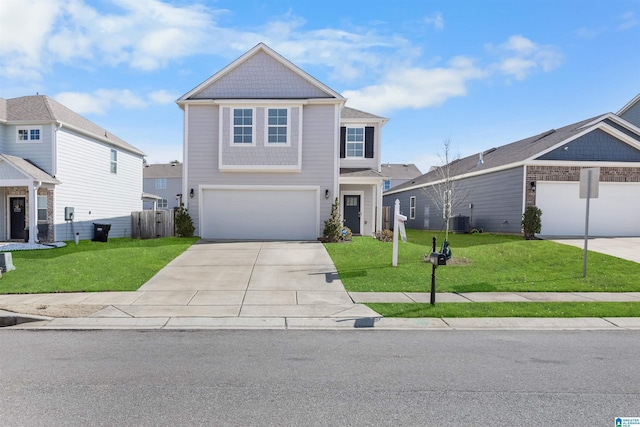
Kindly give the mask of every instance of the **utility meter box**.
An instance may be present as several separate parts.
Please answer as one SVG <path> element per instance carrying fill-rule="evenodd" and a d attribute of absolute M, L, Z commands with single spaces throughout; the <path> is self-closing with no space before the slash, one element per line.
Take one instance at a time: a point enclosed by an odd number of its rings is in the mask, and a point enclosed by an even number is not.
<path fill-rule="evenodd" d="M 65 213 L 64 218 L 65 216 L 65 221 L 73 221 L 74 219 L 74 208 L 72 207 L 65 207 Z"/>

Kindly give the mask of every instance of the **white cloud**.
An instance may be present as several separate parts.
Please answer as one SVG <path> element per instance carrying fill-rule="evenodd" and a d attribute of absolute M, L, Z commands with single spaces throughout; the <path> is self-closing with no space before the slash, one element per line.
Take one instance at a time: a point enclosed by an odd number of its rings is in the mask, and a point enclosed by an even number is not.
<path fill-rule="evenodd" d="M 496 46 L 488 45 L 486 47 L 489 52 L 495 54 L 501 58 L 499 62 L 493 66 L 507 76 L 513 77 L 517 80 L 522 80 L 538 69 L 547 72 L 556 68 L 561 64 L 563 59 L 562 55 L 557 48 L 551 45 L 540 45 L 535 43 L 529 39 L 520 35 L 513 35 L 506 42 Z"/>
<path fill-rule="evenodd" d="M 179 96 L 175 93 L 164 90 L 158 90 L 149 93 L 149 99 L 154 102 L 158 104 L 164 105 L 169 104 L 175 101 Z"/>
<path fill-rule="evenodd" d="M 57 101 L 79 114 L 104 114 L 110 109 L 114 107 L 119 107 L 127 109 L 135 109 L 144 108 L 148 103 L 128 90 L 99 89 L 92 93 L 76 92 L 63 92 L 53 96 Z"/>
<path fill-rule="evenodd" d="M 392 69 L 384 76 L 379 84 L 368 86 L 358 90 L 346 91 L 342 94 L 349 99 L 348 105 L 356 108 L 360 108 L 380 114 L 403 108 L 426 108 L 442 104 L 451 97 L 462 96 L 467 93 L 467 83 L 471 80 L 486 77 L 486 72 L 476 66 L 471 59 L 463 57 L 456 57 L 449 62 L 448 67 L 430 68 L 410 68 Z"/>
<path fill-rule="evenodd" d="M 444 28 L 444 19 L 441 12 L 437 12 L 433 14 L 424 18 L 424 22 L 429 25 L 431 25 L 437 30 L 443 30 Z"/>
<path fill-rule="evenodd" d="M 635 13 L 630 11 L 625 13 L 620 16 L 620 23 L 617 27 L 617 31 L 623 31 L 628 30 L 638 25 L 638 20 L 635 15 Z"/>

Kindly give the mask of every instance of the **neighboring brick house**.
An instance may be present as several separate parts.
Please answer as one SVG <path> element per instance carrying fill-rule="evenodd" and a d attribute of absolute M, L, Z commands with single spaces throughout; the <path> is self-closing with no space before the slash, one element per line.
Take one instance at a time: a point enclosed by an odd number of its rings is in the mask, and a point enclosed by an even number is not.
<path fill-rule="evenodd" d="M 184 113 L 184 162 L 182 194 L 199 236 L 208 239 L 279 240 L 314 240 L 322 236 L 324 221 L 329 218 L 333 201 L 338 199 L 345 224 L 356 234 L 372 236 L 382 225 L 382 193 L 383 177 L 380 173 L 381 131 L 387 119 L 344 106 L 346 99 L 265 45 L 261 43 L 176 101 Z"/>
<path fill-rule="evenodd" d="M 182 164 L 175 162 L 167 164 L 146 164 L 143 170 L 143 191 L 147 194 L 151 194 L 160 197 L 155 203 L 156 209 L 165 210 L 170 210 L 179 207 L 182 196 L 182 176 L 183 168 Z M 142 209 L 149 210 L 154 208 L 154 201 L 144 201 Z"/>
<path fill-rule="evenodd" d="M 131 236 L 131 212 L 142 208 L 142 165 L 144 153 L 109 132 L 45 95 L 36 95 L 9 99 L 0 98 L 0 240 L 14 241 L 27 239 L 32 242 L 40 241 L 73 240 L 77 232 L 81 240 L 93 238 L 94 228 L 93 223 L 111 224 L 109 236 Z"/>
<path fill-rule="evenodd" d="M 457 182 L 457 191 L 465 197 L 453 208 L 453 215 L 469 216 L 472 227 L 494 232 L 520 232 L 522 216 L 526 206 L 535 205 L 542 210 L 542 236 L 583 236 L 585 229 L 586 202 L 579 197 L 580 170 L 584 168 L 600 167 L 599 197 L 590 201 L 589 235 L 594 236 L 640 236 L 640 94 L 616 114 L 609 113 L 495 148 L 452 162 L 450 175 Z M 396 199 L 400 200 L 402 214 L 409 216 L 406 227 L 422 229 L 440 229 L 444 227 L 442 211 L 428 194 L 437 188 L 442 175 L 437 168 L 419 177 L 386 192 L 384 198 L 384 206 L 393 206 Z"/>
<path fill-rule="evenodd" d="M 417 177 L 423 174 L 422 173 L 415 164 L 393 164 L 387 163 L 381 165 L 381 172 L 385 179 L 383 189 L 384 192 Z"/>

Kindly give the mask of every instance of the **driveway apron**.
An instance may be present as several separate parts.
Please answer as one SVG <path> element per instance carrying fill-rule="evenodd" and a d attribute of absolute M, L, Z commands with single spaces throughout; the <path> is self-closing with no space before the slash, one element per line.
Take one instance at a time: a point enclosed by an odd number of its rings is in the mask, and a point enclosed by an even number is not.
<path fill-rule="evenodd" d="M 141 317 L 327 317 L 349 318 L 379 315 L 362 304 L 355 304 L 345 290 L 332 261 L 322 244 L 318 242 L 221 242 L 199 241 L 171 262 L 138 290 L 139 297 L 125 305 L 114 305 L 108 310 L 118 309 L 124 316 Z"/>

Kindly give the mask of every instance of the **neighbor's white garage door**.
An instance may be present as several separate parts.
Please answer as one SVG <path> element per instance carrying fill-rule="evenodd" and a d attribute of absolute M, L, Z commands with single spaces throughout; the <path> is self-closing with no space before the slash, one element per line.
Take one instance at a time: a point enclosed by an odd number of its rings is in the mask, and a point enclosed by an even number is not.
<path fill-rule="evenodd" d="M 599 198 L 590 200 L 589 236 L 640 236 L 640 183 L 612 183 L 600 182 L 599 187 Z M 536 191 L 536 205 L 542 210 L 542 228 L 540 234 L 552 236 L 584 236 L 585 228 L 586 199 L 579 199 L 579 182 L 542 182 L 538 181 Z"/>
<path fill-rule="evenodd" d="M 318 192 L 317 188 L 275 187 L 249 187 L 236 186 L 228 188 L 218 188 L 204 189 L 202 193 L 201 227 L 201 237 L 207 239 L 268 240 L 316 240 L 318 236 Z"/>

